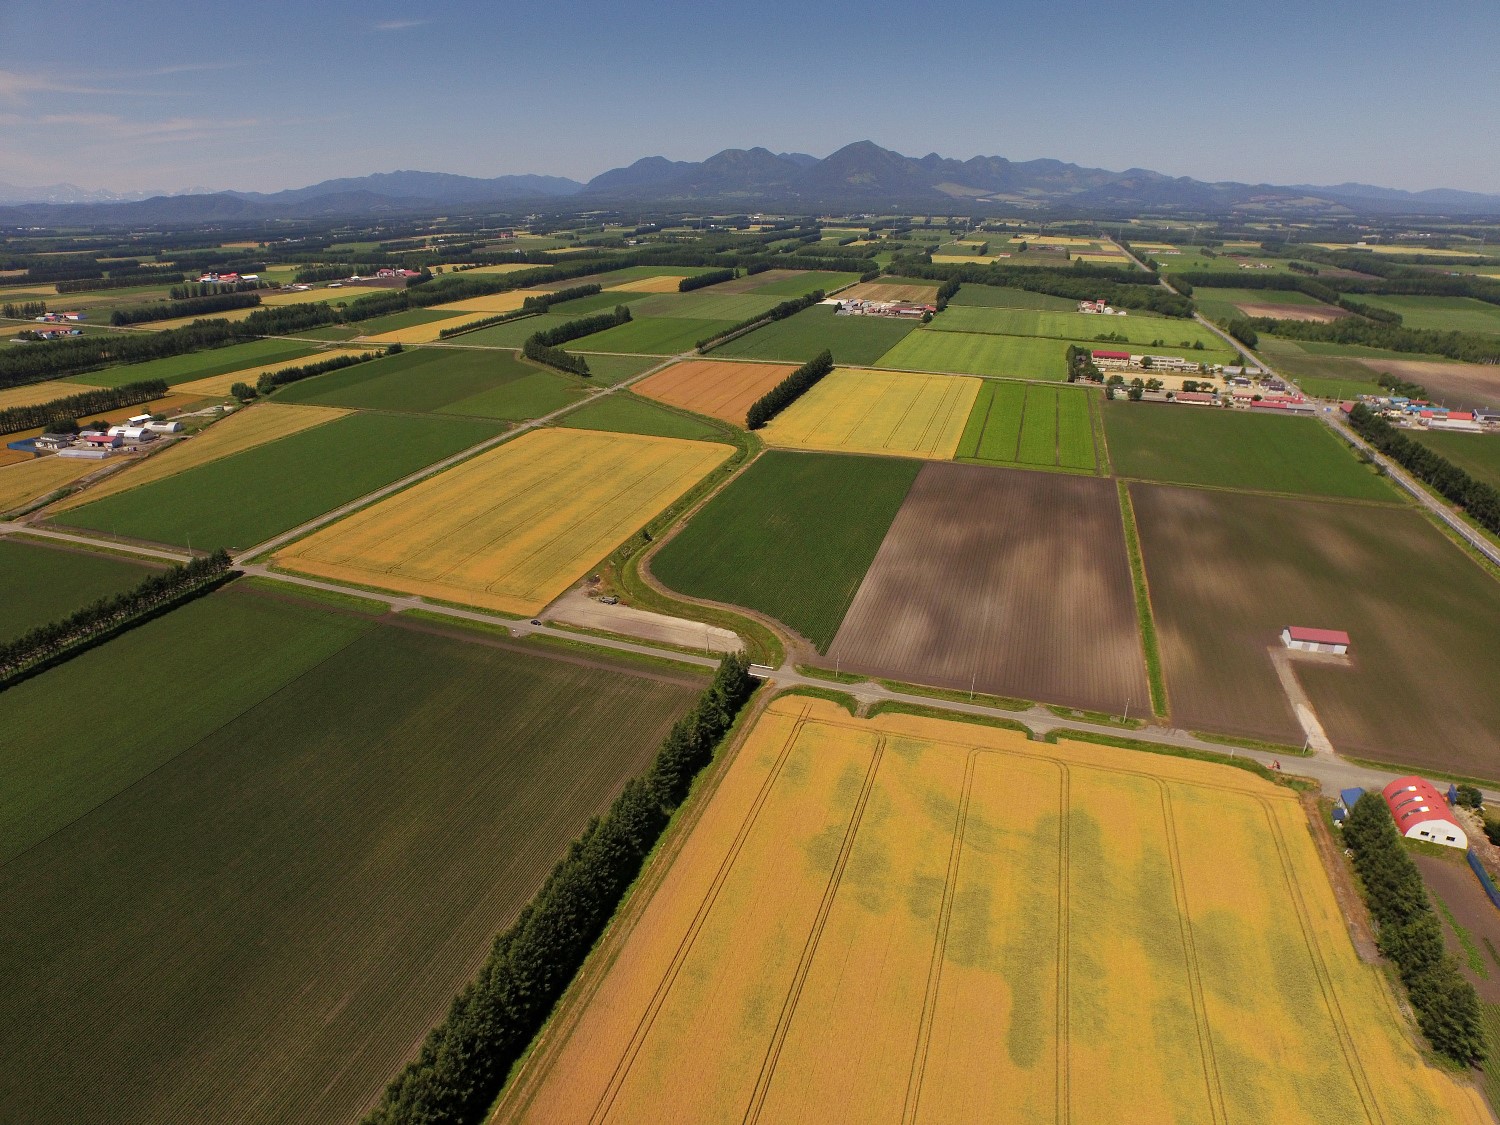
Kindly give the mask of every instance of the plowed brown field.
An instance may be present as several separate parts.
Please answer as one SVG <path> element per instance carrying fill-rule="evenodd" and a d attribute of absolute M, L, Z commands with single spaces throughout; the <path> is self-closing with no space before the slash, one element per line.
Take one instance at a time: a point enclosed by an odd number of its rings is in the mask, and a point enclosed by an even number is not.
<path fill-rule="evenodd" d="M 1390 374 L 1421 385 L 1436 399 L 1453 408 L 1469 407 L 1500 406 L 1500 365 L 1377 358 L 1360 358 L 1362 365 L 1383 374 Z"/>
<path fill-rule="evenodd" d="M 859 283 L 837 295 L 840 300 L 860 299 L 876 302 L 892 302 L 901 301 L 930 303 L 935 301 L 939 286 L 935 283 L 931 285 L 915 284 L 894 284 L 878 282 Z"/>
<path fill-rule="evenodd" d="M 1474 1087 L 1423 1062 L 1379 972 L 1356 959 L 1295 793 L 1228 767 L 1073 743 L 1037 744 L 1014 732 L 897 715 L 858 721 L 828 702 L 787 697 L 772 703 L 736 756 L 654 892 L 608 941 L 585 984 L 497 1107 L 496 1122 L 688 1123 L 979 1122 L 1417 1122 L 1427 1113 L 1470 1125 L 1489 1119 Z"/>
<path fill-rule="evenodd" d="M 1500 775 L 1500 647 L 1493 632 L 1500 617 L 1500 586 L 1414 510 L 1134 484 L 1131 490 L 1175 725 L 1301 744 L 1303 736 L 1268 655 L 1285 625 L 1345 630 L 1352 636 L 1348 661 L 1293 660 L 1295 672 L 1336 750 L 1384 761 L 1487 777 Z"/>
<path fill-rule="evenodd" d="M 639 394 L 698 413 L 716 417 L 743 427 L 749 406 L 797 369 L 794 365 L 747 363 L 711 360 L 691 360 L 673 365 L 632 388 Z"/>
<path fill-rule="evenodd" d="M 829 653 L 846 669 L 955 689 L 969 689 L 1119 713 L 1130 703 L 1143 711 L 1148 705 L 1147 685 L 1116 491 L 1108 480 L 964 465 L 929 464 L 921 471 L 860 588 Z"/>

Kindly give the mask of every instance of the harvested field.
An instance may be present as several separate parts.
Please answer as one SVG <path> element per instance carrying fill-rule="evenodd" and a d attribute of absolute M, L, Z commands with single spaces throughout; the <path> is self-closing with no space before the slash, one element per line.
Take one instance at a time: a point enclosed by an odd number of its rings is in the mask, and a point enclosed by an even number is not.
<path fill-rule="evenodd" d="M 1144 712 L 1149 698 L 1117 495 L 1112 482 L 1097 478 L 963 465 L 924 466 L 862 584 L 829 652 L 844 668 L 916 683 L 1045 701 L 1119 714 L 1130 701 Z"/>
<path fill-rule="evenodd" d="M 803 363 L 829 348 L 838 364 L 848 366 L 872 364 L 913 330 L 918 322 L 890 318 L 836 315 L 833 306 L 820 304 L 739 337 L 713 350 L 716 356 Z"/>
<path fill-rule="evenodd" d="M 358 348 L 336 347 L 307 356 L 207 377 L 173 385 L 174 393 L 186 395 L 192 394 L 207 397 L 220 397 L 229 395 L 232 385 L 238 382 L 244 382 L 254 387 L 260 375 L 327 361 L 335 358 L 368 354 L 367 349 Z"/>
<path fill-rule="evenodd" d="M 721 782 L 652 891 L 606 939 L 575 1002 L 557 1018 L 498 1106 L 497 1122 L 897 1121 L 924 1122 L 1421 1121 L 1426 1113 L 1474 1125 L 1489 1119 L 1473 1086 L 1424 1063 L 1379 971 L 1357 960 L 1295 794 L 1237 769 L 1077 743 L 1037 744 L 1014 732 L 899 715 L 859 721 L 828 702 L 789 696 L 774 702 L 724 769 Z"/>
<path fill-rule="evenodd" d="M 979 380 L 881 371 L 840 368 L 825 377 L 761 431 L 768 444 L 781 447 L 945 459 L 954 455 L 980 387 Z"/>
<path fill-rule="evenodd" d="M 1298 677 L 1333 745 L 1340 752 L 1417 767 L 1484 777 L 1500 776 L 1500 697 L 1491 689 L 1500 679 L 1500 649 L 1494 642 L 1493 623 L 1500 618 L 1500 586 L 1420 515 L 1406 508 L 1364 506 L 1145 485 L 1131 486 L 1175 726 L 1301 744 L 1303 735 L 1267 655 L 1285 625 L 1345 629 L 1353 641 L 1348 661 L 1295 661 Z"/>
<path fill-rule="evenodd" d="M 1326 323 L 1353 315 L 1347 311 L 1336 306 L 1321 305 L 1315 306 L 1280 305 L 1240 301 L 1234 305 L 1245 317 L 1257 317 Z"/>
<path fill-rule="evenodd" d="M 110 476 L 85 491 L 66 498 L 53 507 L 52 511 L 60 512 L 153 482 L 335 420 L 346 415 L 349 411 L 325 407 L 297 407 L 268 402 L 241 409 L 196 435 L 176 440 L 173 444 Z"/>
<path fill-rule="evenodd" d="M 690 360 L 672 365 L 634 386 L 636 393 L 682 408 L 721 419 L 743 427 L 750 406 L 795 370 L 795 366 L 710 360 Z"/>
<path fill-rule="evenodd" d="M 124 591 L 138 584 L 153 568 L 128 558 L 70 547 L 43 540 L 6 537 L 0 540 L 0 643 L 10 640 L 36 626 L 65 617 L 96 599 Z"/>
<path fill-rule="evenodd" d="M 469 418 L 353 413 L 312 430 L 304 430 L 210 462 L 58 514 L 58 523 L 152 541 L 210 550 L 221 546 L 235 551 L 250 548 L 330 510 L 498 434 L 498 424 Z"/>
<path fill-rule="evenodd" d="M 64 381 L 46 381 L 0 390 L 0 410 L 16 407 L 40 405 L 62 398 L 99 389 L 95 386 L 83 383 Z"/>
<path fill-rule="evenodd" d="M 23 462 L 0 466 L 0 516 L 28 505 L 92 473 L 100 472 L 108 468 L 108 462 L 63 458 L 50 455 L 28 459 Z"/>
<path fill-rule="evenodd" d="M 731 454 L 729 446 L 627 434 L 565 429 L 537 430 L 454 467 L 286 547 L 275 556 L 276 563 L 298 572 L 521 614 L 538 611 Z"/>
<path fill-rule="evenodd" d="M 466 319 L 482 319 L 483 315 L 493 315 L 521 309 L 527 297 L 536 296 L 535 292 L 518 289 L 466 299 L 431 307 L 434 312 L 457 314 L 477 314 Z"/>
<path fill-rule="evenodd" d="M 704 506 L 679 533 L 667 541 L 651 561 L 651 571 L 663 584 L 689 596 L 746 607 L 773 617 L 826 652 L 919 469 L 919 462 L 769 450 Z"/>
<path fill-rule="evenodd" d="M 1245 490 L 1393 501 L 1398 497 L 1386 480 L 1356 458 L 1345 443 L 1316 418 L 1117 400 L 1104 403 L 1104 416 L 1111 459 L 1117 475 L 1127 478 Z"/>
<path fill-rule="evenodd" d="M 1045 468 L 1055 467 L 1088 472 L 1096 471 L 1097 464 L 1091 412 L 1096 408 L 1088 391 L 1078 388 L 986 381 L 974 405 L 956 454 L 956 459 Z"/>
<path fill-rule="evenodd" d="M 893 284 L 884 282 L 870 282 L 857 284 L 839 294 L 839 298 L 848 300 L 859 299 L 877 302 L 894 302 L 935 303 L 938 283 Z"/>
<path fill-rule="evenodd" d="M 358 1121 L 564 851 L 567 843 L 649 759 L 659 739 L 701 688 L 693 676 L 654 676 L 615 662 L 519 653 L 483 638 L 455 639 L 230 587 L 7 691 L 0 727 L 0 906 L 7 919 L 7 967 L 32 983 L 0 994 L 0 1042 L 12 1080 L 0 1085 L 0 1119 L 19 1122 L 316 1123 Z M 33 733 L 82 698 L 109 714 L 142 711 L 109 738 L 67 740 L 45 756 L 34 753 Z"/>
<path fill-rule="evenodd" d="M 1394 359 L 1356 357 L 1362 366 L 1374 372 L 1394 375 L 1405 381 L 1414 382 L 1425 387 L 1430 398 L 1453 408 L 1492 407 L 1500 406 L 1500 365 L 1447 362 L 1436 360 Z"/>

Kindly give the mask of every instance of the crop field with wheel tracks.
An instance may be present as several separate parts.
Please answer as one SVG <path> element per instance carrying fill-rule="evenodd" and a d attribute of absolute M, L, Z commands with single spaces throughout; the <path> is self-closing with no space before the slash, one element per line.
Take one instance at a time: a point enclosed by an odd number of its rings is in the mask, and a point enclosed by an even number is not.
<path fill-rule="evenodd" d="M 863 582 L 829 652 L 845 669 L 946 688 L 1039 700 L 1119 714 L 1128 708 L 1145 711 L 1149 698 L 1117 495 L 1111 482 L 1097 478 L 966 465 L 927 464 L 917 478 Z"/>
<path fill-rule="evenodd" d="M 1482 569 L 1414 510 L 1136 484 L 1129 487 L 1139 529 L 1174 725 L 1301 745 L 1303 734 L 1271 662 L 1282 627 L 1293 625 L 1344 630 L 1351 638 L 1349 658 L 1295 659 L 1296 674 L 1335 749 L 1346 754 L 1480 777 L 1500 775 L 1500 699 L 1492 689 L 1500 679 L 1500 653 L 1492 624 L 1500 618 L 1500 589 Z"/>
<path fill-rule="evenodd" d="M 791 448 L 949 460 L 955 454 L 980 387 L 980 380 L 908 373 L 839 368 L 823 378 L 761 431 L 768 445 Z"/>
<path fill-rule="evenodd" d="M 0 1084 L 0 1118 L 9 1121 L 151 1121 L 165 1124 L 358 1121 L 542 881 L 572 839 L 648 761 L 666 730 L 691 704 L 703 681 L 593 658 L 514 652 L 485 639 L 458 639 L 231 586 L 8 690 L 0 735 L 0 907 L 7 920 L 7 969 L 30 983 L 0 994 L 0 1042 L 9 1070 L 32 1080 Z M 40 757 L 31 733 L 84 698 L 104 714 L 135 713 L 112 737 L 65 740 Z"/>
<path fill-rule="evenodd" d="M 986 380 L 977 398 L 955 455 L 957 459 L 984 463 L 1095 472 L 1097 460 L 1091 413 L 1097 408 L 1087 390 Z"/>
<path fill-rule="evenodd" d="M 520 614 L 539 611 L 732 453 L 726 445 L 627 434 L 557 428 L 537 430 L 462 463 L 286 547 L 274 556 L 280 566 L 303 573 Z"/>
<path fill-rule="evenodd" d="M 774 702 L 740 748 L 649 899 L 608 939 L 573 1006 L 564 1010 L 498 1106 L 497 1122 L 800 1121 L 1320 1121 L 1413 1122 L 1432 1112 L 1471 1125 L 1489 1119 L 1476 1090 L 1423 1062 L 1378 970 L 1358 962 L 1295 794 L 1233 768 L 1076 743 L 1038 744 L 1017 733 L 902 715 L 856 720 L 833 704 L 791 696 Z"/>

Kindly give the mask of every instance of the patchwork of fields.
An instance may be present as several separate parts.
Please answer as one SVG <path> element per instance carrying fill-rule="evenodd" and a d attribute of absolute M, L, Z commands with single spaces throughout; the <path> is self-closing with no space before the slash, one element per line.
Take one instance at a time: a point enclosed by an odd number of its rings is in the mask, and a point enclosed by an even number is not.
<path fill-rule="evenodd" d="M 642 673 L 604 659 L 558 659 L 412 630 L 230 587 L 7 691 L 0 738 L 0 908 L 7 919 L 7 962 L 28 985 L 0 994 L 0 1046 L 12 1071 L 32 1080 L 0 1084 L 0 1117 L 14 1121 L 317 1122 L 358 1119 L 540 883 L 569 841 L 649 759 L 659 739 L 701 688 L 696 678 Z M 106 739 L 59 740 L 39 756 L 32 735 L 81 698 L 104 715 L 133 715 Z"/>
<path fill-rule="evenodd" d="M 954 456 L 980 387 L 979 380 L 930 375 L 839 368 L 824 378 L 761 431 L 768 444 L 781 447 L 946 459 Z"/>
<path fill-rule="evenodd" d="M 1235 769 L 1079 744 L 1040 745 L 1012 732 L 901 716 L 859 721 L 824 701 L 787 697 L 772 704 L 736 756 L 655 893 L 608 939 L 607 964 L 582 1003 L 565 1011 L 499 1107 L 499 1122 L 706 1120 L 971 1120 L 1003 1107 L 1013 1121 L 1319 1120 L 1414 1121 L 1429 1112 L 1476 1125 L 1487 1117 L 1477 1093 L 1422 1061 L 1378 971 L 1358 962 L 1295 795 Z"/>
<path fill-rule="evenodd" d="M 303 573 L 521 614 L 538 611 L 731 454 L 728 446 L 635 435 L 564 429 L 536 430 L 439 474 L 286 547 L 274 556 L 277 564 Z"/>

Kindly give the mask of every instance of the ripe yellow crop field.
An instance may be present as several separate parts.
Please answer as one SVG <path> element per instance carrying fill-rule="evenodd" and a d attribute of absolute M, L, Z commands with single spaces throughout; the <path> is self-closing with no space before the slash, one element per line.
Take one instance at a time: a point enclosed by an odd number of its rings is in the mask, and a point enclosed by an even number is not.
<path fill-rule="evenodd" d="M 526 298 L 537 295 L 534 291 L 518 290 L 512 290 L 504 292 L 475 297 L 432 307 L 432 311 L 439 312 L 497 314 L 511 311 L 521 308 Z"/>
<path fill-rule="evenodd" d="M 212 376 L 179 384 L 173 388 L 175 393 L 212 397 L 228 395 L 232 386 L 238 382 L 244 382 L 254 387 L 260 375 L 323 362 L 340 356 L 365 354 L 366 349 L 352 348 L 332 348 L 302 358 L 248 368 L 225 374 Z"/>
<path fill-rule="evenodd" d="M 795 365 L 750 363 L 701 359 L 675 363 L 633 387 L 638 394 L 699 413 L 717 417 L 743 427 L 749 406 L 797 369 Z"/>
<path fill-rule="evenodd" d="M 500 274 L 538 268 L 534 263 L 518 262 L 504 263 L 475 267 L 462 273 L 487 274 Z"/>
<path fill-rule="evenodd" d="M 400 343 L 404 344 L 423 343 L 430 343 L 438 340 L 443 329 L 454 327 L 476 318 L 471 314 L 467 315 L 461 313 L 452 317 L 430 321 L 373 335 L 359 337 L 363 341 L 382 344 Z"/>
<path fill-rule="evenodd" d="M 674 293 L 679 291 L 679 284 L 685 278 L 681 275 L 658 275 L 649 277 L 631 279 L 615 285 L 608 285 L 605 289 L 647 293 Z"/>
<path fill-rule="evenodd" d="M 982 382 L 976 378 L 841 368 L 828 375 L 761 431 L 767 443 L 780 447 L 952 459 Z"/>
<path fill-rule="evenodd" d="M 285 548 L 275 556 L 276 563 L 300 572 L 515 613 L 534 614 L 730 455 L 730 447 L 696 441 L 558 428 L 534 431 L 447 470 Z"/>
<path fill-rule="evenodd" d="M 56 399 L 98 389 L 90 385 L 64 381 L 45 381 L 7 389 L 0 389 L 0 409 L 43 404 Z"/>
<path fill-rule="evenodd" d="M 350 412 L 344 409 L 319 406 L 288 405 L 264 402 L 241 410 L 194 436 L 180 440 L 122 472 L 113 474 L 89 490 L 66 498 L 51 510 L 60 511 L 143 485 L 334 420 Z"/>
<path fill-rule="evenodd" d="M 191 324 L 199 320 L 216 319 L 236 322 L 244 320 L 257 311 L 257 307 L 246 307 L 212 313 L 178 317 L 145 323 L 137 326 L 137 330 L 143 330 L 155 332 L 178 328 Z"/>
<path fill-rule="evenodd" d="M 1424 1063 L 1380 973 L 1357 959 L 1295 794 L 1230 767 L 1078 743 L 1040 744 L 1013 732 L 897 714 L 857 720 L 827 701 L 785 696 L 761 715 L 648 895 L 633 904 L 497 1108 L 497 1122 L 821 1121 L 1208 1122 L 1484 1122 L 1490 1119 L 1475 1088 Z"/>
<path fill-rule="evenodd" d="M 54 455 L 46 455 L 21 462 L 0 466 L 0 515 L 20 508 L 90 473 L 97 472 L 107 467 L 108 461 L 61 458 Z"/>

